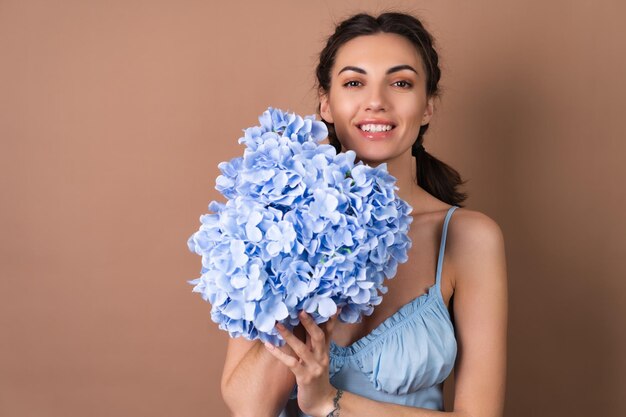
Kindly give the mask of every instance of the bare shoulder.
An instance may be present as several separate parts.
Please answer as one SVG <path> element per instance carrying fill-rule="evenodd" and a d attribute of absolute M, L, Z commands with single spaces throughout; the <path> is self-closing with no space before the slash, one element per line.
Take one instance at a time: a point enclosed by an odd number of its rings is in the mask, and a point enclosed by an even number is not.
<path fill-rule="evenodd" d="M 495 221 L 485 214 L 478 211 L 462 208 L 455 210 L 450 220 L 449 229 L 450 239 L 460 243 L 471 244 L 490 243 L 497 243 L 503 240 L 502 232 L 500 227 Z"/>
<path fill-rule="evenodd" d="M 446 245 L 446 255 L 451 257 L 450 261 L 453 265 L 455 282 L 461 279 L 470 280 L 475 279 L 493 277 L 493 279 L 506 279 L 504 237 L 500 226 L 492 218 L 478 211 L 462 208 L 456 210 L 450 220 Z"/>

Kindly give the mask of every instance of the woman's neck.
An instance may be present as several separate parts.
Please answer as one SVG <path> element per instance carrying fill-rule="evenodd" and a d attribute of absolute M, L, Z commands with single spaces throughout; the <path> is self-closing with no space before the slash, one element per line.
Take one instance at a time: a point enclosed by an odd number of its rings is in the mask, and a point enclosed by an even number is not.
<path fill-rule="evenodd" d="M 387 166 L 387 171 L 396 178 L 397 194 L 413 208 L 412 215 L 414 216 L 422 213 L 434 211 L 441 209 L 437 203 L 441 204 L 441 202 L 427 192 L 417 184 L 417 179 L 416 174 L 417 170 L 415 158 L 413 157 L 410 149 L 404 153 L 393 159 L 386 162 Z M 378 166 L 366 161 L 362 161 L 371 166 Z"/>
<path fill-rule="evenodd" d="M 387 168 L 390 174 L 394 176 L 397 180 L 396 185 L 398 188 L 397 192 L 400 198 L 401 198 L 413 207 L 413 216 L 425 212 L 432 211 L 432 207 L 434 198 L 417 184 L 416 173 L 416 162 L 410 150 L 387 162 Z"/>

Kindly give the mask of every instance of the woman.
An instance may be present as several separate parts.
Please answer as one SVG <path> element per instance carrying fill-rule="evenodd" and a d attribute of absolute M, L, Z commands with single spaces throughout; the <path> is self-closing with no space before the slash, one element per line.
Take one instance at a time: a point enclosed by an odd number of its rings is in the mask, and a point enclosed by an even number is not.
<path fill-rule="evenodd" d="M 335 317 L 319 327 L 306 313 L 301 314 L 302 325 L 293 334 L 281 326 L 276 326 L 288 344 L 279 349 L 254 340 L 230 339 L 222 381 L 223 397 L 235 416 L 278 416 L 292 393 L 301 412 L 314 417 L 437 416 L 443 412 L 442 383 L 455 366 L 455 391 L 452 415 L 474 417 L 502 416 L 505 381 L 507 301 L 506 272 L 503 238 L 497 223 L 480 213 L 459 207 L 466 196 L 456 190 L 461 183 L 458 173 L 426 152 L 422 146 L 423 138 L 433 114 L 433 101 L 437 97 L 440 72 L 431 36 L 415 17 L 398 13 L 385 13 L 376 18 L 363 14 L 356 15 L 339 24 L 322 52 L 317 70 L 320 103 L 319 112 L 329 129 L 329 141 L 339 149 L 355 151 L 359 159 L 370 165 L 386 163 L 391 174 L 397 178 L 400 196 L 413 207 L 410 235 L 413 243 L 408 262 L 399 266 L 396 277 L 387 283 L 389 290 L 372 314 L 356 324 L 339 323 Z"/>

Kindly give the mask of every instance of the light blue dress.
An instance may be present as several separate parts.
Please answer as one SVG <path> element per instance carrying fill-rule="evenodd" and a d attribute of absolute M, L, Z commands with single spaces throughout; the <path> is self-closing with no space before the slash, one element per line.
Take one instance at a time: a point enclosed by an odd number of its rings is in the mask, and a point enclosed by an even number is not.
<path fill-rule="evenodd" d="M 341 347 L 331 341 L 329 371 L 331 384 L 346 391 L 375 400 L 409 406 L 443 411 L 443 400 L 442 383 L 452 371 L 456 357 L 457 347 L 454 328 L 450 316 L 443 299 L 440 286 L 442 269 L 448 225 L 451 215 L 458 206 L 452 206 L 447 212 L 444 222 L 437 264 L 435 284 L 428 288 L 428 292 L 407 303 L 368 334 L 347 347 Z M 296 387 L 289 401 L 295 401 Z M 279 417 L 288 417 L 285 409 Z"/>

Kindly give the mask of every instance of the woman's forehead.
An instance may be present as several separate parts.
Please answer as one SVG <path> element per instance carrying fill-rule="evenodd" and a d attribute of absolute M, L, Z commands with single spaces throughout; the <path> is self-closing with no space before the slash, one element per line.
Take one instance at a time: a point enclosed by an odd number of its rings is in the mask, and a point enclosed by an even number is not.
<path fill-rule="evenodd" d="M 407 39 L 401 35 L 386 33 L 376 33 L 378 34 L 359 36 L 350 40 L 340 47 L 335 58 L 335 63 L 333 72 L 336 76 L 345 66 L 353 66 L 362 68 L 367 71 L 367 66 L 372 70 L 376 68 L 385 67 L 389 67 L 407 64 L 417 69 L 418 71 L 423 69 L 422 59 L 413 44 Z"/>

